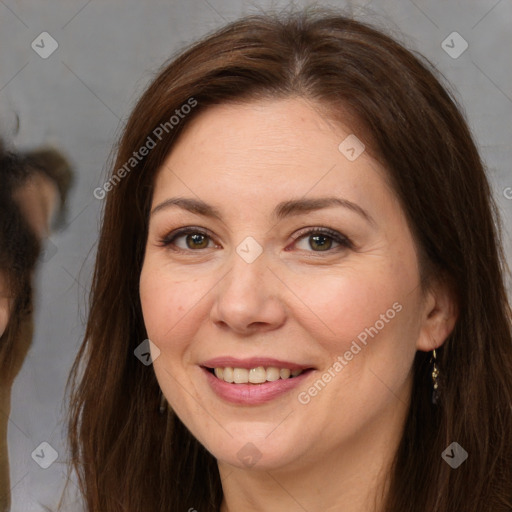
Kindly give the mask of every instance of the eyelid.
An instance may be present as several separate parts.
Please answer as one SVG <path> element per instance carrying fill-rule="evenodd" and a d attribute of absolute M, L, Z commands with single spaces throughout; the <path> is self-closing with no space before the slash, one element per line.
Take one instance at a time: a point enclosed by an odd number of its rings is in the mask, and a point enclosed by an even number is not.
<path fill-rule="evenodd" d="M 204 235 L 208 237 L 213 241 L 215 237 L 208 229 L 195 226 L 185 226 L 187 227 L 178 228 L 172 231 L 160 239 L 161 245 L 167 246 L 172 244 L 176 238 L 189 234 L 200 234 Z M 176 250 L 179 252 L 179 248 Z M 186 252 L 192 252 L 191 250 Z"/>
<path fill-rule="evenodd" d="M 348 237 L 337 231 L 327 227 L 321 226 L 311 226 L 303 228 L 293 235 L 291 239 L 296 240 L 306 235 L 317 234 L 321 234 L 328 235 L 334 239 L 340 239 L 344 241 L 349 241 Z"/>

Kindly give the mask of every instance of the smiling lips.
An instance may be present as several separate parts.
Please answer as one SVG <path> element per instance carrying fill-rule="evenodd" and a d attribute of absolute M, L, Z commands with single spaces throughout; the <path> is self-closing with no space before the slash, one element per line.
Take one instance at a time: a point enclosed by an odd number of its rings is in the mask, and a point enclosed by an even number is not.
<path fill-rule="evenodd" d="M 285 380 L 299 376 L 304 370 L 312 368 L 310 366 L 267 358 L 254 358 L 242 360 L 230 357 L 216 358 L 205 362 L 202 366 L 215 375 L 218 379 L 227 383 L 244 384 L 262 384 L 266 382 L 273 382 L 281 379 Z"/>
<path fill-rule="evenodd" d="M 288 368 L 267 367 L 269 368 L 261 366 L 249 369 L 243 368 L 221 367 L 217 367 L 213 370 L 216 377 L 228 383 L 244 384 L 245 383 L 260 384 L 266 382 L 272 382 L 281 379 L 286 379 L 295 377 L 301 374 L 303 370 L 298 369 L 292 371 Z"/>

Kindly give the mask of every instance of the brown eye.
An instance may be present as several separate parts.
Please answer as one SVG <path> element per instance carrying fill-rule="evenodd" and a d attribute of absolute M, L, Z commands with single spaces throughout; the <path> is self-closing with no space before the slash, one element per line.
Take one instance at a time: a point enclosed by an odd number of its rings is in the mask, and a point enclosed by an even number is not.
<path fill-rule="evenodd" d="M 296 242 L 300 242 L 304 239 L 308 240 L 308 247 L 300 249 L 316 253 L 326 252 L 331 253 L 337 250 L 351 248 L 352 244 L 349 239 L 342 234 L 328 228 L 314 228 L 295 236 Z M 209 244 L 212 240 L 211 235 L 202 229 L 193 227 L 185 227 L 177 230 L 171 233 L 161 240 L 161 245 L 169 248 L 177 252 L 197 252 L 203 249 L 207 249 Z M 185 245 L 179 245 L 175 242 L 182 238 L 185 240 Z M 333 243 L 338 244 L 338 247 L 333 247 Z"/>
<path fill-rule="evenodd" d="M 199 233 L 195 233 L 193 234 L 189 234 L 185 235 L 186 244 L 188 248 L 192 249 L 199 248 L 199 249 L 208 247 L 208 240 L 206 235 Z M 206 245 L 205 243 L 206 240 Z"/>
<path fill-rule="evenodd" d="M 184 228 L 171 233 L 161 240 L 161 246 L 174 246 L 174 250 L 181 251 L 203 249 L 208 248 L 208 244 L 211 240 L 209 235 L 200 229 L 188 227 L 190 228 Z M 185 241 L 185 247 L 177 245 L 175 241 L 183 237 Z"/>
<path fill-rule="evenodd" d="M 314 250 L 316 246 L 320 251 L 329 250 L 332 245 L 333 239 L 326 235 L 320 235 L 316 234 L 314 235 L 310 235 L 309 239 L 310 241 L 310 245 Z"/>
<path fill-rule="evenodd" d="M 341 247 L 336 247 L 333 249 L 348 248 L 353 247 L 349 239 L 336 231 L 325 228 L 315 228 L 299 235 L 296 239 L 298 241 L 307 240 L 309 248 L 313 249 L 313 252 L 332 252 L 333 246 L 333 242 L 337 244 Z M 301 248 L 305 250 L 310 250 L 307 248 Z"/>

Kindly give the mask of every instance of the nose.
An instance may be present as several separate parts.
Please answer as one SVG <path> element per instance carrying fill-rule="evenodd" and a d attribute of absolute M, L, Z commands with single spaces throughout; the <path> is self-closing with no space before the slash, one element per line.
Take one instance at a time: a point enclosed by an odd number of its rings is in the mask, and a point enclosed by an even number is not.
<path fill-rule="evenodd" d="M 284 285 L 269 266 L 265 251 L 255 260 L 249 263 L 233 250 L 228 269 L 224 277 L 214 289 L 216 294 L 211 313 L 211 319 L 213 323 L 223 330 L 231 330 L 241 335 L 249 335 L 255 332 L 264 332 L 276 329 L 283 325 L 286 319 L 286 310 L 283 300 Z"/>

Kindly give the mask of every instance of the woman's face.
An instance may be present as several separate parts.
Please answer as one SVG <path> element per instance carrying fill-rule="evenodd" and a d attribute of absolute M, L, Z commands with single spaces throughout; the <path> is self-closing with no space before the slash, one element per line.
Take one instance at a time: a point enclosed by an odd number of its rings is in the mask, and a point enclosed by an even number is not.
<path fill-rule="evenodd" d="M 420 291 L 418 263 L 413 240 L 399 203 L 386 181 L 384 169 L 360 147 L 348 128 L 334 127 L 303 99 L 291 99 L 212 107 L 193 121 L 182 135 L 156 176 L 145 258 L 140 279 L 140 294 L 147 334 L 155 347 L 154 371 L 168 403 L 192 433 L 219 461 L 243 468 L 257 463 L 261 468 L 301 467 L 369 438 L 377 432 L 396 432 L 405 417 L 412 380 L 411 369 L 415 351 L 433 348 L 426 322 L 432 303 Z M 222 380 L 211 373 L 210 367 L 222 368 Z M 190 233 L 176 235 L 176 230 L 190 227 Z M 286 379 L 293 369 L 303 374 Z M 183 202 L 171 204 L 177 197 Z"/>

